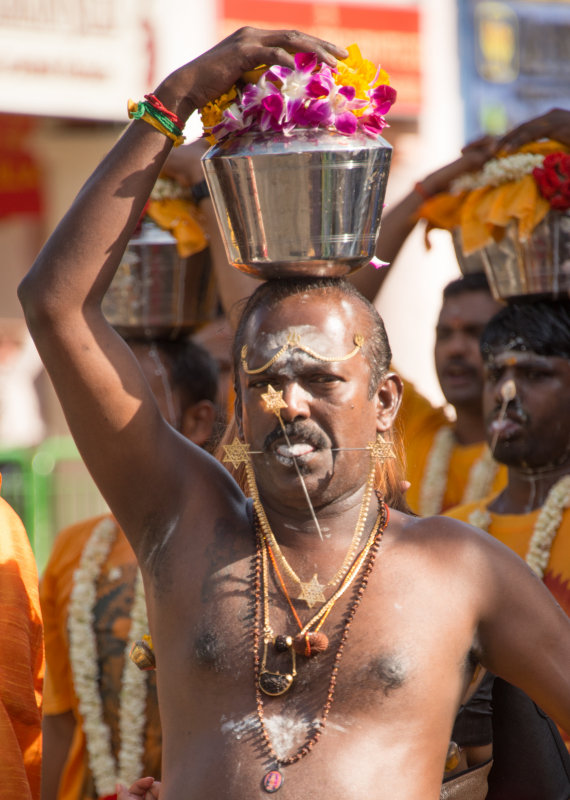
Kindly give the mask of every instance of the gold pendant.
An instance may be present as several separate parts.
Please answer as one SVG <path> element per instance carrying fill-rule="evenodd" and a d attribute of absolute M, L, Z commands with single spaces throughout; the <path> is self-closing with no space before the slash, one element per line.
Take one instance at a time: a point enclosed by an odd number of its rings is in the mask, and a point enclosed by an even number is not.
<path fill-rule="evenodd" d="M 291 648 L 292 641 L 291 637 L 285 637 L 291 640 L 287 647 L 291 656 L 291 672 L 287 673 L 271 672 L 266 669 L 268 647 L 272 640 L 265 639 L 263 655 L 258 682 L 260 689 L 266 694 L 270 696 L 278 696 L 284 694 L 291 686 L 296 675 L 296 656 L 295 651 Z"/>
<path fill-rule="evenodd" d="M 293 682 L 293 676 L 290 672 L 286 674 L 264 671 L 260 673 L 259 682 L 259 686 L 264 693 L 270 696 L 278 696 L 284 694 L 291 686 Z"/>
<path fill-rule="evenodd" d="M 310 609 L 317 603 L 325 603 L 325 597 L 323 593 L 324 585 L 318 582 L 317 574 L 316 572 L 310 582 L 300 582 L 301 592 L 297 599 L 304 599 Z"/>

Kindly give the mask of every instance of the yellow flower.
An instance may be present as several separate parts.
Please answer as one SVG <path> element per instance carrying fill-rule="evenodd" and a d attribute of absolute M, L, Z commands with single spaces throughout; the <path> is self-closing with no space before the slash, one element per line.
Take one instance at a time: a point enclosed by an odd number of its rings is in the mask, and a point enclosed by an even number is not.
<path fill-rule="evenodd" d="M 356 96 L 361 99 L 367 99 L 366 92 L 382 84 L 389 85 L 390 81 L 389 77 L 386 71 L 382 69 L 378 69 L 372 62 L 362 57 L 358 44 L 352 44 L 347 48 L 349 55 L 346 59 L 339 61 L 337 65 L 338 73 L 334 75 L 335 82 L 340 85 L 354 86 L 356 92 Z"/>
<path fill-rule="evenodd" d="M 222 114 L 225 108 L 229 107 L 237 95 L 237 91 L 234 85 L 228 92 L 223 94 L 214 101 L 212 101 L 202 108 L 199 112 L 202 122 L 204 130 L 206 134 L 216 125 L 222 120 Z"/>

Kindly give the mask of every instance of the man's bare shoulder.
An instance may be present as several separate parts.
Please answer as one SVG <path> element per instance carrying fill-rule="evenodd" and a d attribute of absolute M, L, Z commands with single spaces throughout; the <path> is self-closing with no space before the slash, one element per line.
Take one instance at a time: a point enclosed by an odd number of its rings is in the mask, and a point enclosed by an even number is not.
<path fill-rule="evenodd" d="M 517 568 L 521 565 L 525 568 L 524 562 L 507 547 L 486 532 L 465 522 L 447 516 L 420 517 L 393 511 L 391 514 L 392 524 L 391 536 L 387 538 L 396 548 L 409 552 L 414 558 L 433 558 L 445 565 L 453 565 L 455 570 L 464 569 L 470 573 L 479 568 L 490 577 L 496 570 L 497 564 Z"/>

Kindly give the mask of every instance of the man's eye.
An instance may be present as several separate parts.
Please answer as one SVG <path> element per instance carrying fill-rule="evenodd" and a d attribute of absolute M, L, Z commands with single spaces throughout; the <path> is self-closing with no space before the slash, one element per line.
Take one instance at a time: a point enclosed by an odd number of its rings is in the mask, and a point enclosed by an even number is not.
<path fill-rule="evenodd" d="M 328 383 L 335 383 L 340 380 L 338 376 L 334 375 L 316 375 L 311 378 L 313 383 L 319 383 L 323 384 Z"/>
<path fill-rule="evenodd" d="M 269 386 L 269 381 L 265 379 L 259 379 L 248 384 L 248 388 L 253 389 L 265 389 Z"/>
<path fill-rule="evenodd" d="M 548 373 L 542 370 L 538 369 L 530 369 L 525 372 L 525 376 L 528 380 L 533 381 L 539 381 L 549 377 Z"/>

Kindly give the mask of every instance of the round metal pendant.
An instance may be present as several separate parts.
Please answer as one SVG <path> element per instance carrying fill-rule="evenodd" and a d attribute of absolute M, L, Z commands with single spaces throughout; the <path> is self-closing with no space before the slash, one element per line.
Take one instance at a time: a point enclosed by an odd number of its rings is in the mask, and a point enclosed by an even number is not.
<path fill-rule="evenodd" d="M 273 673 L 265 671 L 260 674 L 259 681 L 259 686 L 264 693 L 271 696 L 278 696 L 285 693 L 289 689 L 293 682 L 293 675 L 289 674 Z"/>
<path fill-rule="evenodd" d="M 279 790 L 283 784 L 284 780 L 282 773 L 277 770 L 272 770 L 265 774 L 263 779 L 262 784 L 264 790 L 269 793 L 273 793 Z"/>

